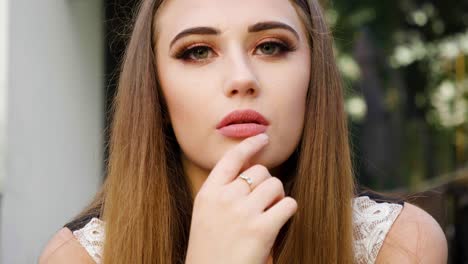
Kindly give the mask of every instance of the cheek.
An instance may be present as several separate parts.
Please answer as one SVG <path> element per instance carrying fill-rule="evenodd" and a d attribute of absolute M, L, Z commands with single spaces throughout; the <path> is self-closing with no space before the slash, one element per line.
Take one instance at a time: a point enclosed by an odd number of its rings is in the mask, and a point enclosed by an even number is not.
<path fill-rule="evenodd" d="M 213 149 L 209 151 L 207 145 L 211 145 L 212 135 L 215 124 L 211 122 L 213 113 L 212 112 L 216 92 L 215 85 L 217 81 L 213 79 L 212 71 L 191 71 L 184 69 L 177 65 L 170 65 L 166 63 L 164 69 L 159 72 L 161 88 L 163 92 L 168 108 L 170 119 L 177 141 L 183 152 L 191 161 L 204 168 L 209 168 L 211 164 L 206 163 L 215 159 L 211 156 L 216 153 Z"/>
<path fill-rule="evenodd" d="M 280 68 L 274 69 L 267 75 L 270 77 L 268 86 L 273 89 L 271 96 L 274 98 L 271 106 L 273 106 L 286 130 L 288 125 L 302 125 L 303 118 L 305 113 L 305 109 L 306 97 L 310 81 L 310 72 L 309 59 L 305 59 L 308 54 L 299 53 L 294 56 L 294 61 Z"/>
<path fill-rule="evenodd" d="M 272 128 L 275 134 L 274 145 L 272 150 L 275 154 L 272 160 L 273 166 L 279 165 L 289 157 L 297 147 L 301 139 L 304 123 L 304 119 L 306 108 L 306 98 L 310 81 L 310 73 L 309 60 L 298 58 L 295 62 L 283 68 L 281 72 L 277 72 L 268 76 L 278 76 L 271 80 L 274 88 L 273 98 L 271 105 L 274 110 L 274 114 L 277 118 L 277 122 Z M 300 56 L 307 56 L 303 54 Z"/>
<path fill-rule="evenodd" d="M 291 82 L 287 93 L 283 93 L 281 97 L 277 98 L 275 106 L 277 110 L 278 122 L 274 128 L 278 133 L 277 142 L 280 147 L 290 154 L 296 148 L 302 134 L 304 121 L 306 97 L 308 82 L 301 82 L 295 83 Z"/>
<path fill-rule="evenodd" d="M 160 80 L 165 100 L 166 100 L 172 124 L 174 128 L 175 132 L 184 130 L 184 128 L 190 127 L 195 123 L 199 123 L 200 119 L 203 114 L 204 107 L 209 99 L 210 98 L 209 89 L 201 89 L 208 85 L 206 76 L 190 76 L 190 72 L 179 69 L 176 65 L 169 65 L 167 63 L 165 69 L 160 71 L 161 80 Z M 185 75 L 181 76 L 182 71 Z"/>

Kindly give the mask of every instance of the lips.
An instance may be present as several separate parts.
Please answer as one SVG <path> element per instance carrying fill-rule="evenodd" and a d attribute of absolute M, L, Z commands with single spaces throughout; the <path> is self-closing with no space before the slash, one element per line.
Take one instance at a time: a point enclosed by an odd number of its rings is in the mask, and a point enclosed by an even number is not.
<path fill-rule="evenodd" d="M 222 128 L 222 127 L 234 124 L 257 123 L 255 124 L 265 125 L 269 125 L 269 124 L 265 117 L 264 117 L 259 113 L 258 112 L 253 110 L 248 109 L 246 110 L 237 110 L 233 111 L 226 116 L 220 121 L 216 127 L 218 129 Z"/>
<path fill-rule="evenodd" d="M 256 111 L 249 109 L 245 110 L 236 110 L 230 113 L 221 120 L 216 127 L 219 132 L 225 136 L 230 137 L 239 138 L 253 136 L 265 132 L 269 123 L 266 118 Z"/>

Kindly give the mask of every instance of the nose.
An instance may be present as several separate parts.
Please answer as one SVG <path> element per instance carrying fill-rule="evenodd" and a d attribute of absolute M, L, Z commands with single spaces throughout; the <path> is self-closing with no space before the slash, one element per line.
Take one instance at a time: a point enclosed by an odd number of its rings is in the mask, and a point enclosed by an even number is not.
<path fill-rule="evenodd" d="M 235 97 L 233 96 L 246 97 L 244 96 L 254 97 L 258 96 L 260 91 L 258 81 L 254 72 L 252 68 L 249 63 L 248 59 L 243 56 L 236 56 L 236 57 L 228 61 L 227 74 L 226 82 L 225 83 L 224 92 L 227 97 Z"/>

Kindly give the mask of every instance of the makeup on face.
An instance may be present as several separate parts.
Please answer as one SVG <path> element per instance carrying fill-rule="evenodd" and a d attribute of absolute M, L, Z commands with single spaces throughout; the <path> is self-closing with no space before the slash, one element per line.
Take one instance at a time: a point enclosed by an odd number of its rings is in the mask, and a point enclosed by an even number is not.
<path fill-rule="evenodd" d="M 185 170 L 191 179 L 203 179 L 206 175 L 199 176 L 198 172 L 209 172 L 224 154 L 242 139 L 264 133 L 268 134 L 271 140 L 269 146 L 251 161 L 272 168 L 278 167 L 294 152 L 300 140 L 303 127 L 307 92 L 310 79 L 310 53 L 307 47 L 307 35 L 295 10 L 289 1 L 279 0 L 258 1 L 180 0 L 169 2 L 159 17 L 156 55 L 157 71 L 161 89 L 167 104 L 171 124 L 183 157 Z"/>

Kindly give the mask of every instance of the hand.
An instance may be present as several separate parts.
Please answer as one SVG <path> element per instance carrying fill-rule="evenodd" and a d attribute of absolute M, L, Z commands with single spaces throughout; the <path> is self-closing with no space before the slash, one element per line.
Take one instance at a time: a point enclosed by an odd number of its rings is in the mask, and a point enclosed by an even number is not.
<path fill-rule="evenodd" d="M 225 153 L 213 169 L 198 192 L 195 198 L 190 230 L 186 264 L 212 264 L 216 263 L 235 264 L 243 263 L 248 264 L 264 264 L 267 260 L 272 247 L 281 227 L 294 215 L 297 209 L 297 203 L 292 197 L 285 197 L 283 184 L 278 178 L 272 177 L 263 165 L 255 165 L 245 170 L 242 174 L 250 177 L 253 181 L 251 187 L 242 179 L 238 177 L 240 171 L 253 155 L 262 149 L 269 141 L 265 133 L 246 139 Z"/>

